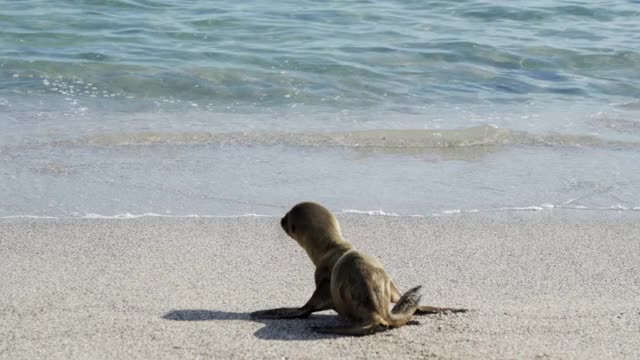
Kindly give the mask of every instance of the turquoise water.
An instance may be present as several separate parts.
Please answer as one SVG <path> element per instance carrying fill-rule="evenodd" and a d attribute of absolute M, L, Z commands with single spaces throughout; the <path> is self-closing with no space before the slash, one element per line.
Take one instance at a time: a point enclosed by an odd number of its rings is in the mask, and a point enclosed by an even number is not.
<path fill-rule="evenodd" d="M 1 95 L 30 94 L 92 95 L 151 101 L 166 99 L 190 101 L 206 107 L 276 107 L 302 103 L 345 108 L 369 106 L 390 108 L 438 103 L 513 102 L 547 99 L 573 101 L 623 101 L 640 97 L 640 3 L 631 1 L 378 1 L 330 2 L 300 1 L 199 2 L 187 1 L 29 1 L 0 1 L 0 69 Z"/>
<path fill-rule="evenodd" d="M 639 1 L 302 1 L 250 2 L 0 0 L 0 175 L 0 216 L 37 215 L 73 216 L 132 213 L 237 215 L 246 213 L 277 214 L 297 200 L 310 199 L 326 202 L 335 209 L 379 210 L 406 215 L 458 210 L 490 210 L 518 208 L 635 209 L 640 206 L 640 7 Z"/>

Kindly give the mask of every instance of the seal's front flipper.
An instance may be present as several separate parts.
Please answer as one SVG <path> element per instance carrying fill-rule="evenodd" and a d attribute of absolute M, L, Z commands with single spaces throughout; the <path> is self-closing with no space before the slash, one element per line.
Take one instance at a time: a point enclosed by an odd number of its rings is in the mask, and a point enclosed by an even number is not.
<path fill-rule="evenodd" d="M 261 319 L 275 319 L 298 318 L 304 318 L 309 316 L 312 312 L 305 308 L 275 308 L 277 309 L 272 309 L 257 311 L 250 314 L 252 318 Z"/>
<path fill-rule="evenodd" d="M 358 325 L 350 327 L 334 327 L 330 328 L 324 327 L 313 327 L 312 329 L 317 332 L 327 334 L 331 334 L 353 336 L 361 336 L 368 335 L 372 334 L 377 331 L 387 329 L 382 327 L 377 324 L 367 324 L 365 325 Z"/>
<path fill-rule="evenodd" d="M 311 297 L 304 306 L 297 308 L 278 308 L 258 311 L 251 313 L 251 318 L 262 319 L 275 319 L 298 318 L 305 318 L 314 312 L 331 309 L 333 308 L 332 299 L 331 301 L 330 291 L 326 282 L 321 282 Z"/>
<path fill-rule="evenodd" d="M 414 314 L 417 315 L 436 314 L 441 313 L 445 313 L 449 312 L 454 313 L 464 313 L 468 311 L 468 309 L 457 308 L 439 307 L 420 305 L 422 306 L 418 306 Z"/>

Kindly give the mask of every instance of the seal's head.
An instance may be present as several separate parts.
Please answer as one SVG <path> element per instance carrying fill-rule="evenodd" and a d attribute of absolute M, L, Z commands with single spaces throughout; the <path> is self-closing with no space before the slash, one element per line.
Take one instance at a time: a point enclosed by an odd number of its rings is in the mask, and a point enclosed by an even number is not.
<path fill-rule="evenodd" d="M 342 236 L 339 224 L 334 215 L 326 208 L 318 204 L 311 202 L 305 202 L 295 205 L 281 220 L 281 225 L 284 231 L 309 253 L 312 250 L 323 248 L 342 241 Z"/>

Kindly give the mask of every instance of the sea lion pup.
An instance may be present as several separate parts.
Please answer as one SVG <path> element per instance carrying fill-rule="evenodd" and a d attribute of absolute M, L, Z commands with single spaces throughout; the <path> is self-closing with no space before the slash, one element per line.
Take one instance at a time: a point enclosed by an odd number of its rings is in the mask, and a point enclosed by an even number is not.
<path fill-rule="evenodd" d="M 304 202 L 294 206 L 281 220 L 281 225 L 285 232 L 304 249 L 316 267 L 315 276 L 316 290 L 304 306 L 297 308 L 281 308 L 258 311 L 251 314 L 254 318 L 304 318 L 317 311 L 333 309 L 342 316 L 353 322 L 353 326 L 332 328 L 315 328 L 318 332 L 348 335 L 367 335 L 377 331 L 401 326 L 409 322 L 414 313 L 434 313 L 448 311 L 463 313 L 464 309 L 439 308 L 428 306 L 419 306 L 421 285 L 414 287 L 401 296 L 397 288 L 385 271 L 380 261 L 357 250 L 343 238 L 337 219 L 329 210 L 318 204 L 311 202 Z M 397 303 L 392 309 L 388 309 L 391 302 Z"/>

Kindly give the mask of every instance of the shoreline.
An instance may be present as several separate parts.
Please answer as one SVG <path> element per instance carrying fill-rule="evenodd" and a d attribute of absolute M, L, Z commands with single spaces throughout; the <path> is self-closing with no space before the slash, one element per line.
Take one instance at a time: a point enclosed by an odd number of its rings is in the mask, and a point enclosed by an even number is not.
<path fill-rule="evenodd" d="M 517 214 L 536 213 L 543 213 L 547 216 L 557 215 L 562 217 L 567 216 L 583 216 L 579 213 L 591 214 L 597 218 L 608 217 L 635 216 L 640 215 L 640 206 L 613 206 L 609 207 L 561 206 L 546 203 L 538 205 L 474 209 L 476 208 L 464 209 L 440 209 L 428 214 L 401 214 L 380 209 L 375 210 L 345 209 L 331 211 L 339 217 L 362 216 L 406 218 L 425 218 L 455 216 L 480 216 L 496 218 L 506 216 L 520 216 Z M 126 212 L 109 215 L 89 212 L 84 214 L 64 215 L 47 215 L 25 214 L 0 215 L 0 220 L 28 219 L 35 220 L 124 220 L 146 218 L 184 219 L 213 219 L 252 218 L 280 218 L 281 214 L 249 213 L 220 215 L 214 214 L 198 214 L 194 213 L 180 214 L 149 212 L 132 213 Z M 278 208 L 283 214 L 290 208 L 283 205 L 271 205 L 272 208 Z"/>
<path fill-rule="evenodd" d="M 402 291 L 422 283 L 424 304 L 470 308 L 470 313 L 415 317 L 421 323 L 361 338 L 327 336 L 311 332 L 311 326 L 339 324 L 340 319 L 330 310 L 303 320 L 251 320 L 247 314 L 258 309 L 303 305 L 313 290 L 313 266 L 303 251 L 280 230 L 275 217 L 172 218 L 150 217 L 131 219 L 0 219 L 0 247 L 4 260 L 0 265 L 0 358 L 271 358 L 381 357 L 418 358 L 635 358 L 640 356 L 640 306 L 636 300 L 640 290 L 640 218 L 638 213 L 551 211 L 491 213 L 467 213 L 425 218 L 338 214 L 345 238 L 364 251 L 379 258 Z"/>

